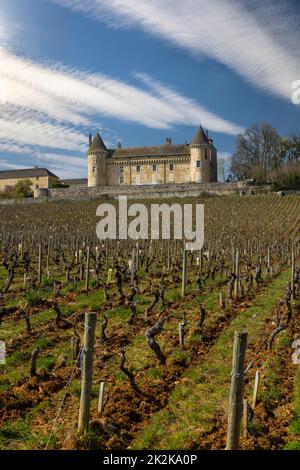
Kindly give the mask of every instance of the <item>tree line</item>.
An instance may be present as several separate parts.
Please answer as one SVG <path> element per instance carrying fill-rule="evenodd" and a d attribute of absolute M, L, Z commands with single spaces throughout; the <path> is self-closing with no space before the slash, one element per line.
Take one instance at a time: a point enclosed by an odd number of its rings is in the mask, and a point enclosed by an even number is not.
<path fill-rule="evenodd" d="M 232 157 L 231 166 L 230 170 L 235 179 L 241 180 L 248 179 L 253 179 L 257 184 L 266 183 L 272 183 L 275 189 L 300 189 L 300 133 L 294 133 L 289 136 L 285 137 L 280 136 L 276 129 L 266 122 L 262 124 L 255 124 L 246 130 L 243 135 L 238 135 L 236 142 L 236 149 Z"/>

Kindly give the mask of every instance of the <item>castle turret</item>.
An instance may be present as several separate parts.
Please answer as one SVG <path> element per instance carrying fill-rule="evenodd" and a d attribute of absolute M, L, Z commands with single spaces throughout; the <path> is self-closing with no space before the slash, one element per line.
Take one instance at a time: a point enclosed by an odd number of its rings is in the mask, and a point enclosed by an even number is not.
<path fill-rule="evenodd" d="M 89 149 L 87 153 L 88 157 L 88 187 L 92 187 L 103 186 L 107 185 L 106 159 L 109 153 L 98 131 L 95 137 L 92 142 L 90 137 L 89 144 Z"/>
<path fill-rule="evenodd" d="M 190 145 L 191 159 L 191 182 L 206 183 L 217 181 L 217 155 L 215 147 L 213 145 L 213 140 L 209 137 L 208 133 L 203 130 L 201 125 L 197 130 L 197 131 Z"/>

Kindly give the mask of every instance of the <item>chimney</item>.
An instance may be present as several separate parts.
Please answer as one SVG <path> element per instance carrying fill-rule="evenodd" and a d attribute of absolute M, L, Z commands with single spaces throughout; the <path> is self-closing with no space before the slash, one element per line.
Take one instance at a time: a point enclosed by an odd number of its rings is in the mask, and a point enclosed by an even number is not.
<path fill-rule="evenodd" d="M 171 138 L 166 138 L 166 143 L 165 141 L 166 145 L 171 145 Z"/>
<path fill-rule="evenodd" d="M 91 146 L 92 142 L 92 134 L 89 134 L 89 148 Z"/>
<path fill-rule="evenodd" d="M 118 144 L 118 148 L 121 148 L 122 146 L 121 142 L 119 140 Z"/>

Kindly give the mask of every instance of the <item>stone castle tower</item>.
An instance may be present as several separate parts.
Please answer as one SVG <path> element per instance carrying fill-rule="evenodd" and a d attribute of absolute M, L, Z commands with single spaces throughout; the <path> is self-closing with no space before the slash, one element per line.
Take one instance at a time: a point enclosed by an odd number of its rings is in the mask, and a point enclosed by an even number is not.
<path fill-rule="evenodd" d="M 204 132 L 203 128 L 200 126 L 197 131 L 190 145 L 191 161 L 191 182 L 202 183 L 208 183 L 217 181 L 217 153 L 215 148 L 213 145 L 213 140 L 209 137 L 208 132 Z"/>
<path fill-rule="evenodd" d="M 210 136 L 200 126 L 190 144 L 172 144 L 171 139 L 167 138 L 165 144 L 159 146 L 128 148 L 124 148 L 119 145 L 117 149 L 107 149 L 99 133 L 97 133 L 93 140 L 91 134 L 89 139 L 88 160 L 88 187 L 94 187 L 116 185 L 140 185 L 182 183 L 209 183 L 217 181 L 217 151 Z"/>
<path fill-rule="evenodd" d="M 90 144 L 88 152 L 88 186 L 92 187 L 105 186 L 108 184 L 107 179 L 107 171 L 106 160 L 109 156 L 109 152 L 106 147 L 98 131 L 95 137 L 92 141 L 92 137 L 90 134 L 89 142 Z"/>

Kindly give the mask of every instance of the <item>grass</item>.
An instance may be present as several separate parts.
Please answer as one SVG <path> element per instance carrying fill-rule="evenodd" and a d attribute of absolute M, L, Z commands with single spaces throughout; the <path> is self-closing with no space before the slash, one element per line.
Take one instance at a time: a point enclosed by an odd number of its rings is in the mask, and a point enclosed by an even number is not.
<path fill-rule="evenodd" d="M 298 366 L 295 377 L 294 382 L 294 396 L 292 405 L 293 407 L 293 418 L 289 426 L 289 430 L 292 440 L 286 445 L 285 450 L 300 450 L 300 367 Z"/>
<path fill-rule="evenodd" d="M 53 354 L 49 354 L 51 355 L 40 357 L 38 358 L 37 365 L 38 370 L 41 369 L 51 370 L 54 366 L 56 361 L 56 356 Z"/>
<path fill-rule="evenodd" d="M 44 349 L 52 347 L 54 344 L 53 340 L 50 339 L 46 337 L 40 337 L 36 342 L 36 347 L 40 349 Z"/>
<path fill-rule="evenodd" d="M 27 423 L 21 420 L 16 423 L 12 424 L 12 428 L 13 432 L 9 437 L 2 437 L 0 432 L 0 450 L 43 450 L 48 442 L 49 436 L 39 430 L 38 434 L 31 431 L 31 425 L 28 419 L 28 423 Z M 49 445 L 53 448 L 55 448 L 56 442 L 56 436 L 51 436 Z"/>
<path fill-rule="evenodd" d="M 199 302 L 203 302 L 208 313 L 206 321 L 207 325 L 214 323 L 224 314 L 218 310 L 218 301 L 221 288 L 215 286 L 211 292 L 206 288 L 201 295 L 197 295 L 191 300 L 187 298 L 184 304 L 179 307 L 171 318 L 165 323 L 164 334 L 158 339 L 161 345 L 174 360 L 189 363 L 190 356 L 188 344 L 201 342 L 201 335 L 188 334 L 198 312 Z M 66 353 L 66 341 L 56 344 L 54 340 L 48 338 L 43 330 L 42 335 L 26 350 L 21 353 L 13 353 L 8 360 L 8 371 L 5 382 L 0 380 L 0 387 L 6 390 L 13 381 L 18 380 L 28 374 L 30 355 L 33 348 L 38 347 L 43 350 L 51 349 L 51 354 L 44 352 L 38 359 L 38 371 L 42 369 L 52 370 L 59 352 Z M 127 366 L 134 372 L 145 368 L 145 375 L 154 380 L 163 377 L 163 366 L 157 366 L 157 361 L 154 354 L 147 346 L 144 335 L 145 327 L 141 328 L 131 344 L 126 349 Z M 87 294 L 78 292 L 76 296 L 76 301 L 61 307 L 63 317 L 67 318 L 70 313 L 88 308 L 99 311 L 103 298 L 103 292 L 99 290 L 95 292 L 91 291 Z M 176 400 L 190 400 L 191 390 L 186 381 L 191 380 L 191 384 L 200 384 L 202 380 L 210 380 L 210 374 L 215 372 L 208 368 L 207 372 L 203 369 L 201 376 L 198 369 L 189 370 L 182 382 L 187 386 L 182 389 L 175 387 L 174 396 Z M 108 312 L 109 321 L 106 335 L 121 327 L 125 332 L 129 326 L 125 323 L 130 314 L 130 308 L 120 306 Z M 170 345 L 170 336 L 178 335 L 178 321 L 182 319 L 182 311 L 187 312 L 187 334 L 186 339 L 187 351 L 181 351 Z M 51 308 L 31 315 L 31 324 L 35 330 L 49 322 L 54 323 L 55 313 Z M 190 427 L 183 426 L 180 431 L 174 428 L 172 442 L 173 448 L 177 448 L 189 439 Z M 115 356 L 108 361 L 113 376 L 117 382 L 128 381 L 127 377 L 116 366 L 119 361 Z M 13 331 L 6 329 L 6 337 L 11 338 L 17 334 L 24 334 L 25 328 L 24 320 L 9 323 L 13 325 Z M 193 427 L 197 424 L 199 407 L 197 403 L 190 403 L 186 413 Z M 137 316 L 142 316 L 146 305 L 150 304 L 152 300 L 151 295 L 143 296 L 139 295 L 137 299 Z M 179 287 L 166 290 L 166 300 L 181 299 Z M 71 385 L 69 392 L 73 396 L 80 397 L 80 382 L 76 379 Z M 44 401 L 30 411 L 29 416 L 42 414 L 44 407 Z M 166 409 L 163 417 L 171 422 L 177 418 L 173 410 Z M 28 436 L 28 449 L 34 441 L 36 446 L 40 445 L 34 436 Z M 150 431 L 150 440 L 157 439 L 157 433 L 155 425 Z M 71 336 L 72 330 L 68 330 L 63 334 Z M 207 406 L 206 420 L 211 412 Z M 154 309 L 158 312 L 160 308 L 160 303 Z M 19 448 L 17 436 L 15 448 Z M 97 324 L 97 333 L 100 326 L 100 320 Z M 213 388 L 208 390 L 209 394 L 214 392 Z M 40 436 L 39 443 L 44 439 Z M 50 403 L 46 402 L 46 409 Z M 188 288 L 192 290 L 192 284 Z M 220 374 L 217 369 L 215 373 Z M 227 378 L 225 373 L 223 378 Z M 59 395 L 55 394 L 53 398 Z"/>
<path fill-rule="evenodd" d="M 26 329 L 25 325 L 25 321 L 26 320 L 22 319 L 18 321 L 13 321 L 9 323 L 7 322 L 4 323 L 1 328 L 1 337 L 4 341 L 8 341 L 16 337 L 17 335 L 24 334 Z M 55 319 L 55 314 L 53 310 L 49 309 L 50 310 L 45 310 L 35 314 L 30 315 L 30 322 L 32 329 L 39 327 L 46 324 L 50 321 Z"/>
<path fill-rule="evenodd" d="M 272 307 L 281 295 L 290 275 L 288 271 L 277 277 L 270 286 L 257 296 L 250 307 L 244 310 L 233 320 L 228 328 L 222 332 L 219 338 L 206 357 L 205 361 L 194 368 L 190 368 L 170 395 L 168 406 L 154 415 L 151 422 L 140 434 L 133 443 L 131 449 L 171 449 L 189 448 L 196 442 L 201 446 L 201 435 L 212 430 L 214 424 L 212 417 L 218 413 L 226 419 L 227 413 L 227 405 L 230 380 L 233 339 L 235 330 L 248 330 L 248 342 L 256 342 L 263 330 L 264 322 L 270 313 Z M 254 320 L 253 315 L 258 312 L 260 313 Z"/>
<path fill-rule="evenodd" d="M 25 450 L 36 449 L 41 436 L 38 436 L 32 433 L 30 427 L 30 420 L 27 418 L 23 419 L 19 419 L 13 422 L 9 422 L 4 424 L 0 430 L 0 450 Z"/>
<path fill-rule="evenodd" d="M 162 372 L 159 368 L 155 367 L 154 367 L 147 369 L 147 376 L 150 378 L 154 379 L 158 379 L 162 377 L 163 376 Z"/>
<path fill-rule="evenodd" d="M 163 329 L 164 334 L 157 337 L 158 342 L 163 352 L 168 355 L 172 355 L 174 359 L 181 360 L 188 362 L 189 358 L 189 349 L 188 345 L 190 341 L 194 342 L 195 338 L 190 338 L 188 333 L 185 339 L 187 347 L 187 351 L 180 351 L 178 346 L 178 350 L 174 351 L 174 347 L 170 343 L 170 336 L 178 338 L 178 322 L 182 320 L 183 310 L 187 315 L 187 323 L 186 328 L 187 334 L 194 323 L 194 317 L 198 316 L 199 303 L 204 301 L 206 309 L 216 309 L 219 295 L 218 288 L 210 293 L 206 292 L 196 295 L 192 300 L 188 301 L 180 306 L 165 323 Z M 134 342 L 126 348 L 126 356 L 132 365 L 134 371 L 142 370 L 148 366 L 154 367 L 157 361 L 154 353 L 147 347 L 141 355 L 141 349 L 147 344 L 144 335 L 146 328 L 143 328 L 143 334 L 136 335 Z M 212 311 L 208 313 L 207 322 L 214 322 L 221 313 Z M 169 289 L 168 296 L 172 298 L 175 290 Z M 197 340 L 199 335 L 195 335 Z"/>
<path fill-rule="evenodd" d="M 69 392 L 70 394 L 75 396 L 79 398 L 81 393 L 81 384 L 80 380 L 76 379 L 74 379 L 71 384 L 69 388 Z"/>
<path fill-rule="evenodd" d="M 260 393 L 260 399 L 265 405 L 267 409 L 272 409 L 274 402 L 280 401 L 283 396 L 284 391 L 282 389 L 281 373 L 284 367 L 284 363 L 283 359 L 274 355 L 266 363 L 263 368 L 263 375 L 262 384 L 261 388 L 263 389 Z"/>

